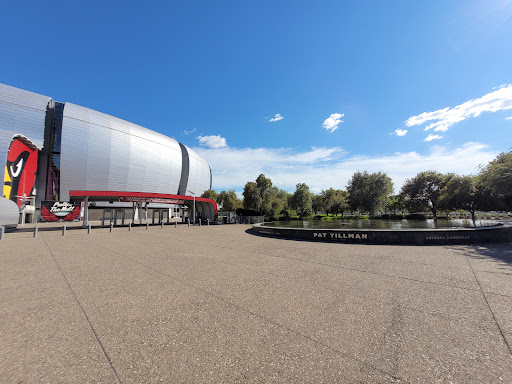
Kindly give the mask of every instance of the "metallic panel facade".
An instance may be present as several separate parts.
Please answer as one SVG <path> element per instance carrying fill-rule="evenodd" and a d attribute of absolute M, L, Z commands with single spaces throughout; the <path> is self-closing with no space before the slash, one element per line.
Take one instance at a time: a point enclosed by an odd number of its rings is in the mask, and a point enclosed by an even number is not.
<path fill-rule="evenodd" d="M 44 143 L 45 116 L 47 107 L 50 97 L 34 93 L 2 84 L 0 84 L 0 158 L 2 181 L 9 147 L 12 138 L 16 133 L 25 136 L 41 149 Z"/>
<path fill-rule="evenodd" d="M 139 192 L 177 194 L 182 171 L 182 153 L 178 142 L 171 138 L 137 125 L 93 110 L 66 102 L 64 110 L 61 155 L 61 200 L 69 200 L 69 190 Z"/>
<path fill-rule="evenodd" d="M 187 190 L 195 193 L 195 196 L 199 197 L 206 190 L 211 189 L 211 179 L 210 168 L 207 162 L 196 152 L 189 148 L 190 147 L 185 146 L 188 154 L 189 162 L 189 173 L 188 177 Z"/>
<path fill-rule="evenodd" d="M 69 201 L 69 190 L 135 192 L 189 195 L 188 191 L 193 191 L 196 197 L 201 196 L 204 191 L 211 188 L 211 171 L 207 162 L 193 150 L 164 135 L 121 119 L 70 103 L 65 103 L 63 115 L 60 154 L 60 201 Z M 19 134 L 25 136 L 33 142 L 39 149 L 43 148 L 45 137 L 45 121 L 49 101 L 53 109 L 53 100 L 49 97 L 5 85 L 0 83 L 0 163 L 3 174 L 10 143 L 14 135 Z M 39 174 L 46 179 L 47 165 L 42 164 Z M 48 152 L 53 148 L 44 148 Z M 44 179 L 40 184 L 45 186 Z"/>

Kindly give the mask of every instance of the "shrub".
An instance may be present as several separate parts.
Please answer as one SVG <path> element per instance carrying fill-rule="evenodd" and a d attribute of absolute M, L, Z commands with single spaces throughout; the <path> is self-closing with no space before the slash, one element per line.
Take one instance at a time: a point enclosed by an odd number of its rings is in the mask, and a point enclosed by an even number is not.
<path fill-rule="evenodd" d="M 414 213 L 406 216 L 405 218 L 409 220 L 426 220 L 426 216 L 423 214 L 418 213 Z"/>

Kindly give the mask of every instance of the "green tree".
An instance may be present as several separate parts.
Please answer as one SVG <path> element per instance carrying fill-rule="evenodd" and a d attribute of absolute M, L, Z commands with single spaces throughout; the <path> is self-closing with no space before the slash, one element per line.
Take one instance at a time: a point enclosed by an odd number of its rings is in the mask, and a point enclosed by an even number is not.
<path fill-rule="evenodd" d="M 312 194 L 312 209 L 315 214 L 318 212 L 326 212 L 326 210 L 324 207 L 324 202 L 321 194 Z"/>
<path fill-rule="evenodd" d="M 201 197 L 206 198 L 212 199 L 213 200 L 217 203 L 219 203 L 217 200 L 218 196 L 217 192 L 214 190 L 211 189 L 204 191 Z"/>
<path fill-rule="evenodd" d="M 299 216 L 303 217 L 311 215 L 312 211 L 312 200 L 311 193 L 308 186 L 304 183 L 300 183 L 296 185 L 296 190 L 293 196 L 292 200 L 293 208 L 295 208 Z"/>
<path fill-rule="evenodd" d="M 439 204 L 442 191 L 445 186 L 453 176 L 452 174 L 444 175 L 438 172 L 432 171 L 419 172 L 413 179 L 407 179 L 402 187 L 400 194 L 405 201 L 409 209 L 417 211 L 429 210 L 433 213 L 434 219 L 437 219 L 438 205 Z"/>
<path fill-rule="evenodd" d="M 234 190 L 224 191 L 224 190 L 219 193 L 218 198 L 218 203 L 222 206 L 221 211 L 226 212 L 235 212 L 237 209 L 242 208 L 242 202 L 237 196 Z"/>
<path fill-rule="evenodd" d="M 391 179 L 386 173 L 380 172 L 370 174 L 366 171 L 362 172 L 358 171 L 352 177 L 347 185 L 348 199 L 349 204 L 352 210 L 360 210 L 364 212 L 368 212 L 372 215 L 378 210 L 382 210 L 386 202 L 388 197 L 393 191 L 393 184 Z"/>
<path fill-rule="evenodd" d="M 478 177 L 481 185 L 489 190 L 490 193 L 497 199 L 497 203 L 495 209 L 501 209 L 512 210 L 512 150 L 501 153 L 492 161 L 482 169 Z"/>
<path fill-rule="evenodd" d="M 262 203 L 262 199 L 259 193 L 256 182 L 247 182 L 244 188 L 243 195 L 243 208 L 246 209 L 255 211 L 260 212 L 261 207 Z"/>
<path fill-rule="evenodd" d="M 260 174 L 255 182 L 247 182 L 244 188 L 243 197 L 244 195 L 243 208 L 253 210 L 264 216 L 269 217 L 277 213 L 280 213 L 287 205 L 288 194 L 284 191 L 280 190 L 275 186 L 272 185 L 272 181 L 263 174 Z"/>
<path fill-rule="evenodd" d="M 274 214 L 278 214 L 283 212 L 284 210 L 288 208 L 288 192 L 285 191 L 281 189 L 277 189 L 277 187 L 273 187 L 276 189 L 272 192 L 271 196 L 272 204 L 272 208 L 274 212 Z"/>
<path fill-rule="evenodd" d="M 336 213 L 336 216 L 340 211 L 344 216 L 344 212 L 350 208 L 348 202 L 348 192 L 343 190 L 337 190 L 333 188 L 329 188 L 328 190 L 323 190 L 321 195 L 323 202 L 323 206 L 325 207 L 325 211 L 329 213 Z"/>
<path fill-rule="evenodd" d="M 442 200 L 444 205 L 457 209 L 461 209 L 469 211 L 472 217 L 472 220 L 475 225 L 476 220 L 475 213 L 477 210 L 486 209 L 489 205 L 491 199 L 489 191 L 482 185 L 478 183 L 478 179 L 471 176 L 452 176 L 444 188 L 441 195 Z"/>
<path fill-rule="evenodd" d="M 258 210 L 260 214 L 268 217 L 274 214 L 272 206 L 273 200 L 274 195 L 277 194 L 277 188 L 273 186 L 271 179 L 264 176 L 264 174 L 260 174 L 256 180 L 256 184 L 261 200 L 261 204 Z"/>
<path fill-rule="evenodd" d="M 331 204 L 330 209 L 334 210 L 338 216 L 339 211 L 340 213 L 341 211 L 342 216 L 344 216 L 344 212 L 350 209 L 350 207 L 348 201 L 348 192 L 344 190 L 335 190 L 334 199 Z"/>
<path fill-rule="evenodd" d="M 326 190 L 322 190 L 321 194 L 323 206 L 323 208 L 327 214 L 328 215 L 334 211 L 335 190 L 332 187 Z"/>
<path fill-rule="evenodd" d="M 392 195 L 388 197 L 388 201 L 385 207 L 385 208 L 388 212 L 392 212 L 394 216 L 395 215 L 399 212 L 403 213 L 406 207 L 405 202 L 401 195 L 397 194 L 399 195 Z"/>

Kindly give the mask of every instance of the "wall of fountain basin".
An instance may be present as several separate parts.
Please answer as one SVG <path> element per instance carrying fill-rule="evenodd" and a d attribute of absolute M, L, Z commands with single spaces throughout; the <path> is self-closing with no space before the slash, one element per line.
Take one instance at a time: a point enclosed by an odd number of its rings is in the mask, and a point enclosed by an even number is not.
<path fill-rule="evenodd" d="M 413 229 L 336 229 L 275 227 L 267 223 L 253 225 L 252 231 L 259 235 L 288 239 L 325 242 L 340 243 L 418 245 L 451 245 L 508 242 L 512 242 L 512 227 L 499 224 L 491 226 L 471 228 Z"/>

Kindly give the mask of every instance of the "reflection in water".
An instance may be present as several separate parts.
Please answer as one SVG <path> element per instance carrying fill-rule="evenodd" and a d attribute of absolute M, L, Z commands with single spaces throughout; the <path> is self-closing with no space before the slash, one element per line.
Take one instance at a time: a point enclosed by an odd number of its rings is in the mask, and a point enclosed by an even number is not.
<path fill-rule="evenodd" d="M 421 220 L 389 220 L 368 219 L 364 220 L 335 220 L 331 221 L 311 220 L 296 220 L 285 222 L 276 222 L 266 223 L 264 226 L 292 228 L 330 229 L 390 229 L 394 230 L 405 229 L 428 229 L 451 228 L 470 228 L 474 226 L 472 221 L 463 219 L 445 220 L 440 220 L 434 221 L 433 219 Z M 497 225 L 497 223 L 490 221 L 480 220 L 476 222 L 476 227 L 484 227 Z"/>

